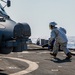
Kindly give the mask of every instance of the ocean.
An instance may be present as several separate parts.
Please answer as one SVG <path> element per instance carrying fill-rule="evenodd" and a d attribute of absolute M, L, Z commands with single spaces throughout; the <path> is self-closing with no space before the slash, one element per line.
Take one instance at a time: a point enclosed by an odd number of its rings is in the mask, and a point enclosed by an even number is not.
<path fill-rule="evenodd" d="M 75 49 L 75 37 L 74 36 L 72 37 L 68 37 L 68 43 L 67 47 L 70 48 Z"/>
<path fill-rule="evenodd" d="M 75 49 L 75 36 L 71 36 L 69 37 L 68 38 L 68 42 L 67 47 L 70 48 Z M 36 44 L 38 38 L 31 38 L 33 44 L 34 42 Z M 40 39 L 41 39 L 41 38 L 40 37 Z M 46 40 L 47 40 L 47 39 L 46 38 Z"/>

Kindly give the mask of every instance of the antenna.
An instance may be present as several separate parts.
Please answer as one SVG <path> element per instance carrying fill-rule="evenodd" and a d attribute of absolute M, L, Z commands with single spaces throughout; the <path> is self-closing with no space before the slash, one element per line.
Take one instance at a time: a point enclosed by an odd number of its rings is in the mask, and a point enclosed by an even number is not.
<path fill-rule="evenodd" d="M 5 8 L 6 6 L 9 7 L 11 6 L 11 1 L 10 0 L 4 1 L 6 0 L 0 0 L 1 1 L 7 4 L 3 7 Z"/>
<path fill-rule="evenodd" d="M 7 7 L 10 7 L 11 5 L 11 1 L 9 0 L 7 0 Z"/>
<path fill-rule="evenodd" d="M 0 21 L 1 23 L 3 21 L 4 22 L 6 17 L 8 20 L 10 18 L 7 14 L 4 9 L 6 6 L 9 7 L 11 6 L 10 0 L 4 1 L 6 0 L 0 0 L 1 1 L 5 3 L 6 5 L 3 7 L 0 3 L 0 18 L 1 16 Z"/>

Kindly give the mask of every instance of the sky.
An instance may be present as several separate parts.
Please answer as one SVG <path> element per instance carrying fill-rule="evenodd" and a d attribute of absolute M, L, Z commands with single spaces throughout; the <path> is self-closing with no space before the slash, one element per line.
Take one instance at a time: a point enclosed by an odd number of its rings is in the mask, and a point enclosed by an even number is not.
<path fill-rule="evenodd" d="M 53 21 L 54 21 L 58 24 L 57 27 L 62 27 L 66 29 L 67 31 L 67 36 L 75 36 L 75 32 L 74 34 L 75 30 L 75 0 L 11 0 L 11 7 L 9 8 L 6 7 L 5 9 L 7 13 L 11 18 L 12 19 L 18 23 L 19 22 L 25 22 L 29 24 L 31 28 L 31 33 L 32 33 L 31 37 L 34 38 L 48 38 L 50 37 L 50 33 L 51 31 L 49 29 L 49 23 Z"/>

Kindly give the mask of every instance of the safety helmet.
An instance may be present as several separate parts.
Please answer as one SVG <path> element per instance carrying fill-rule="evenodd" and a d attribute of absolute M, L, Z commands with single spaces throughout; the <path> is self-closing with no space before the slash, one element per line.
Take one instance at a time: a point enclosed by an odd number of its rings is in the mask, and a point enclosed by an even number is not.
<path fill-rule="evenodd" d="M 50 21 L 49 26 L 56 26 L 58 24 L 55 22 L 51 22 Z"/>

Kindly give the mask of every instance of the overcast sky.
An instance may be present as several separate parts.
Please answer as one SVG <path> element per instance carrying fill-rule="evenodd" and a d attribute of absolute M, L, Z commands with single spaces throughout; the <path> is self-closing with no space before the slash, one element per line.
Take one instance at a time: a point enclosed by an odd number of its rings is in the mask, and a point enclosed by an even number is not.
<path fill-rule="evenodd" d="M 25 22 L 29 24 L 31 28 L 32 36 L 30 36 L 35 38 L 38 37 L 49 38 L 50 34 L 49 26 L 49 22 L 53 21 L 57 22 L 59 28 L 60 27 L 64 27 L 67 31 L 67 35 L 70 36 L 75 36 L 75 0 L 11 0 L 11 4 L 12 4 L 10 8 L 8 8 L 6 7 L 5 9 L 12 19 L 16 21 L 17 22 Z"/>

